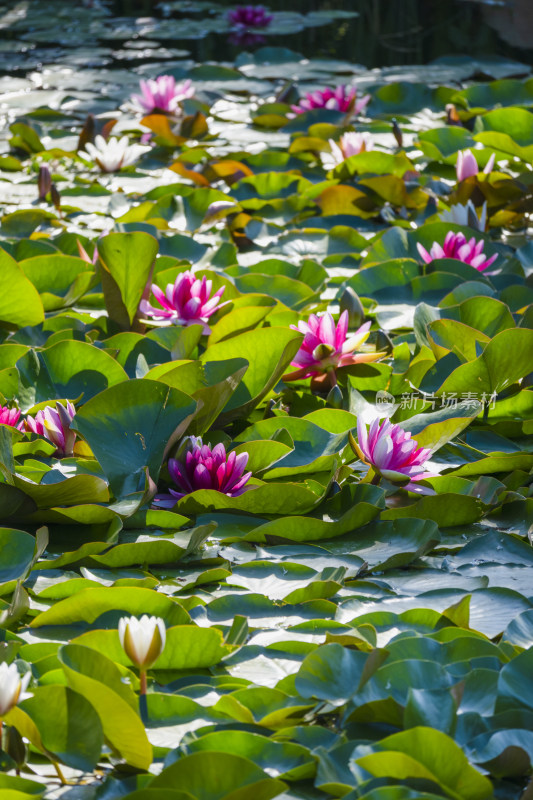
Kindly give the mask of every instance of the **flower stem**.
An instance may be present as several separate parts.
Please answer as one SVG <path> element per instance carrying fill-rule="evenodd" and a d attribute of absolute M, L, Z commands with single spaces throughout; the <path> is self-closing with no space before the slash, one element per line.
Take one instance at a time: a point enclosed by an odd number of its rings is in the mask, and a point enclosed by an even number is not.
<path fill-rule="evenodd" d="M 334 369 L 328 370 L 328 374 L 331 388 L 333 388 L 337 385 L 337 381 L 336 374 Z"/>
<path fill-rule="evenodd" d="M 381 475 L 379 473 L 375 473 L 375 474 L 371 481 L 370 480 L 371 485 L 379 485 L 381 479 Z"/>
<path fill-rule="evenodd" d="M 68 783 L 67 782 L 61 769 L 58 762 L 54 761 L 53 760 L 53 765 L 59 778 L 62 785 L 66 785 Z"/>
<path fill-rule="evenodd" d="M 140 680 L 139 712 L 142 722 L 146 727 L 148 723 L 147 690 L 147 674 L 145 670 L 140 670 L 139 674 Z"/>

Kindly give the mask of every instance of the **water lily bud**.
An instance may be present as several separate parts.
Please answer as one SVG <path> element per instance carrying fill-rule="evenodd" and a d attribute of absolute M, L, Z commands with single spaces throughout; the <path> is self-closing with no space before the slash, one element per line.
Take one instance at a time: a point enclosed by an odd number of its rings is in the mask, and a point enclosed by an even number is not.
<path fill-rule="evenodd" d="M 3 742 L 3 748 L 13 760 L 19 769 L 25 764 L 27 757 L 28 749 L 18 730 L 14 726 L 10 726 L 4 731 Z"/>
<path fill-rule="evenodd" d="M 341 312 L 347 309 L 349 318 L 349 328 L 359 328 L 363 323 L 365 316 L 364 308 L 358 295 L 351 287 L 346 287 L 340 299 L 340 303 L 339 303 Z"/>
<path fill-rule="evenodd" d="M 403 135 L 399 125 L 397 121 L 394 117 L 392 120 L 392 131 L 395 139 L 399 148 L 401 148 L 403 144 Z"/>
<path fill-rule="evenodd" d="M 32 695 L 24 693 L 30 680 L 31 673 L 27 673 L 21 677 L 15 664 L 8 665 L 4 661 L 0 666 L 0 719 L 4 716 L 22 700 L 26 699 Z"/>
<path fill-rule="evenodd" d="M 389 356 L 393 351 L 393 344 L 390 338 L 384 331 L 380 329 L 376 334 L 376 350 L 381 352 L 385 351 Z"/>
<path fill-rule="evenodd" d="M 85 121 L 84 125 L 80 133 L 77 146 L 77 150 L 83 150 L 87 143 L 94 143 L 95 137 L 95 119 L 93 114 L 88 114 Z"/>
<path fill-rule="evenodd" d="M 343 405 L 343 395 L 342 391 L 337 384 L 332 387 L 327 396 L 326 402 L 334 408 L 341 409 Z"/>
<path fill-rule="evenodd" d="M 294 81 L 288 79 L 276 95 L 275 102 L 280 103 L 290 104 L 298 101 L 298 92 L 295 86 Z"/>
<path fill-rule="evenodd" d="M 124 617 L 119 620 L 118 631 L 121 644 L 128 658 L 143 671 L 152 666 L 163 651 L 166 639 L 166 632 L 164 621 L 158 617 L 144 615 L 139 619 L 132 617 Z"/>
<path fill-rule="evenodd" d="M 45 200 L 47 194 L 51 189 L 52 182 L 51 181 L 51 175 L 49 170 L 47 166 L 44 165 L 39 168 L 38 182 L 38 186 L 39 200 Z"/>
<path fill-rule="evenodd" d="M 54 206 L 58 212 L 60 209 L 61 202 L 60 198 L 60 194 L 55 184 L 52 182 L 50 189 L 51 199 Z"/>

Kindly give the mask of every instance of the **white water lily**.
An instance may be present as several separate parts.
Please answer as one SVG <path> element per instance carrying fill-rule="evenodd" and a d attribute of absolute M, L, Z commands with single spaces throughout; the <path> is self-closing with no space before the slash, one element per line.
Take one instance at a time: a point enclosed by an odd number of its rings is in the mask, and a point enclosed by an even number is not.
<path fill-rule="evenodd" d="M 442 221 L 449 222 L 468 227 L 481 231 L 485 231 L 487 218 L 487 202 L 483 204 L 479 218 L 475 206 L 470 198 L 466 204 L 455 204 L 447 211 L 442 212 L 439 216 Z"/>
<path fill-rule="evenodd" d="M 4 716 L 21 701 L 33 695 L 25 692 L 31 676 L 30 671 L 21 677 L 15 664 L 8 665 L 4 662 L 0 664 L 0 719 Z"/>
<path fill-rule="evenodd" d="M 85 146 L 85 151 L 80 151 L 79 155 L 93 161 L 103 172 L 115 172 L 119 170 L 123 167 L 129 166 L 136 162 L 143 154 L 149 151 L 151 147 L 146 145 L 134 144 L 130 145 L 128 141 L 128 137 L 124 136 L 119 139 L 115 137 L 110 137 L 107 141 L 100 135 L 96 135 L 94 144 L 88 142 Z"/>
<path fill-rule="evenodd" d="M 121 644 L 128 658 L 143 671 L 150 667 L 157 659 L 164 649 L 166 638 L 166 628 L 163 620 L 158 617 L 144 615 L 139 619 L 132 617 L 124 617 L 119 620 L 118 631 Z"/>

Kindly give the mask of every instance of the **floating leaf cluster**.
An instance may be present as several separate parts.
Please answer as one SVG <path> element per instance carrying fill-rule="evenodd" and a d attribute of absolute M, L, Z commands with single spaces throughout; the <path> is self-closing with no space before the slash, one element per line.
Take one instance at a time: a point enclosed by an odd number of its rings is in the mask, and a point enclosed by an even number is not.
<path fill-rule="evenodd" d="M 527 235 L 532 196 L 533 86 L 528 76 L 473 82 L 469 63 L 434 68 L 435 84 L 361 77 L 353 65 L 310 60 L 282 48 L 264 48 L 232 65 L 167 64 L 164 71 L 188 87 L 177 103 L 145 112 L 130 105 L 140 77 L 156 79 L 155 69 L 116 73 L 109 93 L 91 88 L 92 72 L 43 74 L 42 88 L 26 93 L 28 76 L 5 97 L 11 116 L 0 162 L 0 188 L 7 202 L 0 226 L 0 642 L 0 710 L 2 714 L 0 793 L 15 800 L 54 796 L 59 781 L 75 782 L 76 800 L 329 800 L 519 799 L 531 778 L 533 755 L 533 389 L 533 251 Z M 347 84 L 347 107 L 305 105 L 305 94 Z M 111 142 L 116 160 L 110 171 L 99 156 Z M 68 83 L 80 79 L 73 101 Z"/>

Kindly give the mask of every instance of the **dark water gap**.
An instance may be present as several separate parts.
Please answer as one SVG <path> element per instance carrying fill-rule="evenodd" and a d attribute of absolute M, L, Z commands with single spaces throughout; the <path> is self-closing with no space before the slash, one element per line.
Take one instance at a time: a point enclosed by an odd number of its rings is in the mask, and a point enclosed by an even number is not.
<path fill-rule="evenodd" d="M 335 20 L 331 25 L 282 36 L 268 36 L 267 43 L 289 47 L 309 57 L 332 57 L 363 64 L 370 68 L 406 64 L 422 64 L 445 55 L 470 55 L 474 58 L 497 56 L 533 64 L 533 1 L 527 0 L 265 0 L 264 4 L 274 11 L 296 11 L 302 13 L 338 9 L 357 12 L 360 17 L 349 20 Z M 189 17 L 210 14 L 206 9 L 209 3 L 184 2 L 180 4 L 144 0 L 113 0 L 112 7 L 116 15 Z M 201 40 L 185 39 L 176 43 L 191 50 L 193 55 L 200 60 L 231 60 L 239 50 L 227 42 L 222 36 L 211 34 Z M 236 5 L 230 0 L 217 0 L 211 13 L 220 13 L 220 7 Z"/>
<path fill-rule="evenodd" d="M 274 33 L 265 33 L 263 40 L 236 43 L 225 26 L 220 31 L 214 21 L 224 15 L 226 8 L 237 4 L 228 0 L 85 0 L 77 8 L 85 8 L 82 39 L 78 22 L 71 21 L 72 33 L 63 13 L 72 7 L 72 0 L 53 0 L 50 12 L 47 0 L 0 0 L 0 72 L 4 74 L 25 72 L 25 43 L 46 55 L 57 50 L 56 63 L 61 63 L 61 54 L 82 48 L 79 65 L 98 66 L 98 48 L 108 48 L 114 53 L 130 46 L 129 67 L 159 60 L 158 48 L 182 51 L 196 61 L 232 62 L 244 50 L 251 51 L 264 44 L 289 48 L 309 58 L 331 58 L 363 65 L 368 68 L 424 64 L 443 56 L 457 55 L 474 59 L 501 58 L 533 65 L 533 0 L 263 0 L 273 12 L 322 13 L 325 23 L 314 27 L 289 26 Z M 127 44 L 117 31 L 125 20 L 147 22 L 148 34 L 134 33 Z M 176 36 L 165 38 L 150 30 L 150 21 L 163 25 L 166 19 L 175 26 L 183 19 L 183 37 L 178 24 Z M 105 17 L 106 37 L 101 39 L 91 29 L 91 20 L 103 20 L 100 6 L 112 12 Z M 42 13 L 57 15 L 56 21 L 42 34 Z M 357 12 L 356 18 L 334 19 L 334 11 Z M 17 18 L 17 10 L 24 8 L 24 25 Z M 198 32 L 191 35 L 190 25 L 194 23 Z M 148 50 L 143 48 L 143 39 L 148 39 Z M 136 41 L 139 48 L 139 57 L 135 58 Z M 95 57 L 91 58 L 91 49 L 96 49 Z M 41 24 L 33 24 L 40 16 Z M 333 17 L 328 24 L 329 11 Z M 27 68 L 36 68 L 32 62 Z"/>

